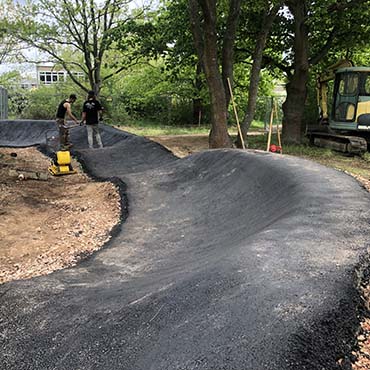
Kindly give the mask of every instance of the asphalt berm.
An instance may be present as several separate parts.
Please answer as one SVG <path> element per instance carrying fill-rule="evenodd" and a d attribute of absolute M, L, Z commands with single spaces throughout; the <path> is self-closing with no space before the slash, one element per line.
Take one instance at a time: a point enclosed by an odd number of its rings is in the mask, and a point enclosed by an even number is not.
<path fill-rule="evenodd" d="M 358 289 L 366 269 L 370 208 L 369 194 L 350 176 L 302 159 L 258 152 L 234 150 L 211 150 L 179 159 L 159 144 L 103 125 L 102 134 L 105 149 L 87 150 L 86 131 L 82 126 L 71 131 L 74 152 L 92 177 L 113 178 L 126 184 L 122 189 L 123 209 L 127 209 L 121 227 L 104 248 L 76 266 L 41 277 L 0 285 L 0 369 L 26 369 L 223 370 L 351 369 L 350 358 L 359 322 L 361 299 Z M 36 145 L 45 152 L 45 131 L 56 129 L 53 121 L 2 121 L 0 125 L 0 146 L 22 147 Z"/>

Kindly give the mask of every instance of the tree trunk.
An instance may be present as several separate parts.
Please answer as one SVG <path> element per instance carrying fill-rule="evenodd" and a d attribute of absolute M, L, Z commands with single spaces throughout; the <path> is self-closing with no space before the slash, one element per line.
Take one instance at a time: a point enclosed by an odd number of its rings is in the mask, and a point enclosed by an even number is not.
<path fill-rule="evenodd" d="M 204 55 L 205 63 L 205 73 L 210 95 L 211 105 L 211 129 L 209 137 L 209 147 L 212 148 L 231 147 L 232 145 L 227 129 L 227 120 L 226 99 L 225 92 L 217 61 L 216 36 L 206 32 L 205 37 L 205 51 Z"/>
<path fill-rule="evenodd" d="M 261 29 L 258 36 L 253 54 L 253 61 L 251 71 L 250 81 L 248 93 L 248 100 L 247 107 L 244 119 L 241 124 L 241 130 L 244 141 L 247 139 L 247 135 L 255 114 L 260 76 L 262 65 L 263 53 L 270 30 L 281 4 L 279 3 L 273 7 L 270 12 L 267 8 L 261 25 Z M 240 135 L 238 135 L 237 142 L 237 147 L 242 147 Z"/>
<path fill-rule="evenodd" d="M 216 0 L 189 0 L 190 15 L 193 35 L 199 59 L 201 61 L 205 74 L 209 91 L 211 104 L 211 129 L 209 137 L 209 148 L 233 147 L 227 129 L 227 115 L 225 91 L 222 80 L 218 62 L 217 35 L 216 20 L 217 16 L 216 9 Z M 200 19 L 199 5 L 201 9 L 204 18 L 203 27 L 203 31 Z"/>
<path fill-rule="evenodd" d="M 200 76 L 201 70 L 201 66 L 199 62 L 198 61 L 196 68 L 196 74 L 194 83 L 194 87 L 196 92 L 197 97 L 193 99 L 193 124 L 197 124 L 200 122 L 200 118 L 202 113 L 202 100 L 200 97 L 201 90 L 202 86 L 202 82 Z"/>
<path fill-rule="evenodd" d="M 231 97 L 230 93 L 227 79 L 229 78 L 232 85 L 233 81 L 233 77 L 234 55 L 234 46 L 236 35 L 237 27 L 239 22 L 240 14 L 241 0 L 230 0 L 230 5 L 226 28 L 223 40 L 222 61 L 222 77 L 224 86 L 226 102 L 226 109 L 228 109 Z"/>
<path fill-rule="evenodd" d="M 294 29 L 295 33 L 293 49 L 294 53 L 294 72 L 286 86 L 287 94 L 287 98 L 283 105 L 284 118 L 283 119 L 283 139 L 284 143 L 292 143 L 299 144 L 301 141 L 303 130 L 302 124 L 303 120 L 303 116 L 307 93 L 307 85 L 309 68 L 308 49 L 308 27 L 305 23 L 307 15 L 307 10 L 306 1 L 298 0 L 286 2 L 294 17 Z"/>

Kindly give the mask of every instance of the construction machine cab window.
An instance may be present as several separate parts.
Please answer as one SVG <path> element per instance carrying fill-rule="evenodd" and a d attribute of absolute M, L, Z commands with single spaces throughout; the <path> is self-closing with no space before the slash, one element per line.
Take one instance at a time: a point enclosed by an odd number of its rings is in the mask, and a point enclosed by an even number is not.
<path fill-rule="evenodd" d="M 336 90 L 334 105 L 334 117 L 333 117 L 335 121 L 354 121 L 356 112 L 356 106 L 358 98 L 359 86 L 359 77 L 357 73 L 343 73 L 338 80 L 338 84 Z"/>
<path fill-rule="evenodd" d="M 352 96 L 357 94 L 358 86 L 358 77 L 357 73 L 348 73 L 346 74 L 341 74 L 341 76 L 339 84 L 339 94 L 342 96 Z"/>
<path fill-rule="evenodd" d="M 370 74 L 367 74 L 365 77 L 364 82 L 364 86 L 363 91 L 364 89 L 364 95 L 370 95 Z"/>
<path fill-rule="evenodd" d="M 351 154 L 362 154 L 369 150 L 370 152 L 370 67 L 362 66 L 356 68 L 350 60 L 340 60 L 318 76 L 317 83 L 317 93 L 319 109 L 319 116 L 318 125 L 313 124 L 307 125 L 307 135 L 312 144 Z M 334 80 L 333 100 L 331 104 L 328 92 L 329 83 Z"/>

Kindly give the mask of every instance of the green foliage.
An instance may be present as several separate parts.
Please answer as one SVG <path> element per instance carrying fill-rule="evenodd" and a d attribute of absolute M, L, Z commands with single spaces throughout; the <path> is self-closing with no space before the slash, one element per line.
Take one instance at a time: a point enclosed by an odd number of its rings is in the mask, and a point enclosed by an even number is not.
<path fill-rule="evenodd" d="M 84 0 L 79 1 L 67 0 L 63 1 L 47 0 L 31 0 L 24 3 L 18 2 L 12 5 L 11 16 L 4 17 L 1 21 L 7 29 L 7 33 L 23 44 L 37 49 L 52 62 L 66 70 L 73 81 L 79 88 L 86 91 L 93 88 L 98 94 L 102 84 L 113 75 L 123 70 L 123 60 L 131 62 L 130 56 L 125 58 L 126 54 L 121 53 L 115 49 L 114 30 L 133 16 L 129 12 L 129 1 L 123 0 L 112 1 L 108 0 L 101 1 L 95 0 L 88 1 Z M 106 52 L 114 50 L 116 55 L 113 63 L 106 58 Z M 74 72 L 82 72 L 87 78 L 83 81 L 75 77 Z M 102 67 L 109 64 L 110 69 L 107 75 L 102 74 Z"/>
<path fill-rule="evenodd" d="M 367 153 L 364 153 L 362 157 L 365 162 L 370 162 L 370 154 L 369 152 L 365 152 Z"/>
<path fill-rule="evenodd" d="M 19 89 L 10 94 L 14 104 L 10 107 L 11 112 L 16 118 L 31 119 L 55 119 L 57 107 L 62 100 L 66 98 L 72 93 L 77 94 L 78 100 L 73 104 L 72 109 L 73 112 L 77 118 L 81 117 L 82 105 L 85 99 L 85 93 L 80 90 L 76 92 L 76 88 L 71 84 L 57 84 L 49 86 L 43 86 L 30 90 L 23 90 Z"/>
<path fill-rule="evenodd" d="M 146 136 L 176 135 L 201 134 L 208 134 L 210 128 L 208 125 L 194 126 L 172 125 L 164 125 L 160 123 L 146 120 L 132 120 L 128 123 L 119 126 L 124 130 L 133 133 L 137 135 Z"/>
<path fill-rule="evenodd" d="M 16 118 L 21 118 L 24 111 L 28 104 L 28 97 L 29 93 L 26 90 L 18 88 L 19 89 L 12 89 L 8 90 L 8 111 L 9 117 Z"/>
<path fill-rule="evenodd" d="M 0 85 L 8 89 L 15 85 L 20 83 L 21 81 L 21 73 L 18 71 L 13 70 L 13 71 L 4 72 L 4 73 L 0 75 Z"/>
<path fill-rule="evenodd" d="M 28 92 L 20 87 L 21 79 L 21 75 L 19 71 L 10 71 L 4 73 L 0 75 L 0 85 L 5 88 L 8 92 L 8 113 L 10 117 L 20 117 L 23 111 L 27 104 L 28 100 Z"/>
<path fill-rule="evenodd" d="M 101 99 L 106 108 L 108 120 L 112 123 L 126 123 L 138 119 L 146 119 L 169 125 L 180 124 L 184 125 L 193 124 L 192 104 L 194 99 L 200 99 L 203 105 L 202 122 L 206 123 L 209 112 L 209 99 L 203 76 L 196 73 L 197 64 L 188 17 L 188 0 L 161 1 L 162 6 L 158 11 L 125 13 L 124 2 L 95 1 L 100 17 L 118 10 L 117 4 L 122 5 L 113 20 L 114 27 L 107 33 L 98 33 L 98 46 L 103 48 L 103 56 L 101 60 L 93 53 L 94 45 L 92 29 L 90 26 L 86 45 L 79 45 L 77 37 L 84 34 L 81 28 L 74 34 L 68 31 L 68 25 L 83 26 L 84 22 L 82 18 L 85 10 L 90 17 L 91 9 L 82 7 L 85 2 L 42 0 L 37 2 L 31 1 L 27 7 L 21 6 L 14 12 L 8 12 L 7 19 L 0 21 L 0 33 L 5 30 L 41 49 L 49 52 L 60 67 L 89 72 L 100 68 L 102 84 Z M 350 6 L 345 12 L 329 7 L 338 4 L 350 5 L 355 2 L 338 2 L 334 0 L 313 1 L 309 0 L 307 21 L 309 26 L 310 48 L 309 52 L 311 60 L 321 52 L 333 34 L 328 53 L 321 63 L 312 66 L 304 117 L 306 124 L 317 120 L 315 80 L 317 73 L 344 56 L 350 57 L 358 65 L 369 65 L 370 55 L 369 39 L 370 27 L 368 22 L 370 11 L 361 1 L 358 6 Z M 261 78 L 255 119 L 264 122 L 269 111 L 265 96 L 271 96 L 275 78 L 291 72 L 294 60 L 292 53 L 293 20 L 286 8 L 277 17 L 265 50 L 264 68 Z M 276 1 L 260 0 L 252 2 L 242 2 L 242 12 L 238 30 L 234 69 L 234 95 L 240 119 L 242 121 L 247 101 L 251 55 L 266 6 Z M 26 91 L 13 87 L 18 84 L 17 75 L 1 75 L 0 84 L 8 86 L 10 110 L 15 115 L 27 118 L 53 118 L 57 104 L 77 88 L 71 86 L 43 87 L 36 90 Z M 227 2 L 221 0 L 218 4 L 219 34 L 222 39 L 227 17 Z M 230 124 L 236 124 L 231 104 L 229 110 Z M 89 67 L 81 50 L 87 50 L 91 63 Z M 121 76 L 114 73 L 123 68 L 125 72 Z M 75 17 L 76 23 L 71 23 L 71 16 Z M 85 89 L 91 82 L 84 81 Z M 78 103 L 75 110 L 79 113 Z"/>
<path fill-rule="evenodd" d="M 30 91 L 28 95 L 27 104 L 24 108 L 21 113 L 21 118 L 34 119 L 54 119 L 57 105 L 57 98 L 51 92 L 48 87 L 42 87 L 37 89 Z"/>
<path fill-rule="evenodd" d="M 245 107 L 247 106 L 248 96 L 248 89 L 250 74 L 250 70 L 245 68 L 244 63 L 237 63 L 234 67 L 234 86 L 233 93 L 240 121 L 244 119 Z M 267 121 L 266 114 L 268 115 L 270 108 L 270 99 L 269 97 L 273 95 L 273 91 L 275 80 L 267 70 L 261 72 L 261 77 L 259 85 L 257 103 L 255 115 L 255 121 Z M 232 125 L 236 123 L 232 106 L 230 103 L 229 110 L 229 120 Z"/>
<path fill-rule="evenodd" d="M 172 80 L 164 67 L 163 61 L 158 61 L 140 66 L 134 67 L 123 76 L 115 78 L 109 86 L 102 91 L 102 95 L 111 99 L 105 99 L 107 106 L 107 112 L 110 120 L 115 124 L 124 123 L 131 119 L 140 119 L 145 118 L 154 121 L 161 122 L 165 125 L 178 123 L 187 124 L 192 124 L 192 81 L 187 76 L 186 71 L 174 81 Z"/>

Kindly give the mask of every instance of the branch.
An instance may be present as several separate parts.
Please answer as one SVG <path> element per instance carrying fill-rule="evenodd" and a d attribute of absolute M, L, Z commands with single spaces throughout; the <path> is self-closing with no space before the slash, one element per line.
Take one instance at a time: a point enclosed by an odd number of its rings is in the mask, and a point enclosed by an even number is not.
<path fill-rule="evenodd" d="M 197 51 L 199 61 L 203 65 L 204 43 L 203 37 L 202 36 L 203 34 L 201 25 L 200 21 L 199 8 L 197 0 L 189 0 L 189 10 L 191 29 L 193 36 L 195 47 Z"/>
<path fill-rule="evenodd" d="M 58 9 L 51 7 L 47 7 L 48 3 L 46 2 L 42 2 L 42 3 L 45 7 L 56 20 L 61 24 L 66 27 L 69 32 L 69 33 L 76 42 L 78 44 L 82 45 L 82 41 L 80 35 L 80 34 L 76 25 L 75 22 L 80 23 L 80 22 L 76 20 L 76 19 L 71 12 L 69 7 L 65 0 L 63 0 L 65 6 L 67 10 L 69 21 L 68 23 L 64 21 L 63 20 L 56 11 Z M 44 12 L 44 16 L 48 17 L 49 15 L 45 13 Z M 41 15 L 43 14 L 41 11 Z"/>
<path fill-rule="evenodd" d="M 309 59 L 309 64 L 311 65 L 315 65 L 320 62 L 320 60 L 324 58 L 329 51 L 332 46 L 333 42 L 334 39 L 337 33 L 337 29 L 335 26 L 331 31 L 326 41 L 326 42 L 323 46 L 317 53 L 316 55 Z"/>
<path fill-rule="evenodd" d="M 74 83 L 79 86 L 79 87 L 85 91 L 87 91 L 86 87 L 75 77 L 68 67 L 68 64 L 63 59 L 50 49 L 50 47 L 38 44 L 32 41 L 19 37 L 22 41 L 26 42 L 32 46 L 41 50 L 50 55 L 61 64 Z"/>
<path fill-rule="evenodd" d="M 277 61 L 273 58 L 272 57 L 267 55 L 263 55 L 263 66 L 270 65 L 271 65 L 276 67 L 285 73 L 288 77 L 292 76 L 292 67 Z"/>
<path fill-rule="evenodd" d="M 123 66 L 119 68 L 113 72 L 109 74 L 103 78 L 102 77 L 102 82 L 103 82 L 114 76 L 118 74 L 124 70 L 129 68 L 133 66 L 138 64 L 138 59 L 136 59 L 136 61 L 131 63 L 128 65 Z"/>

